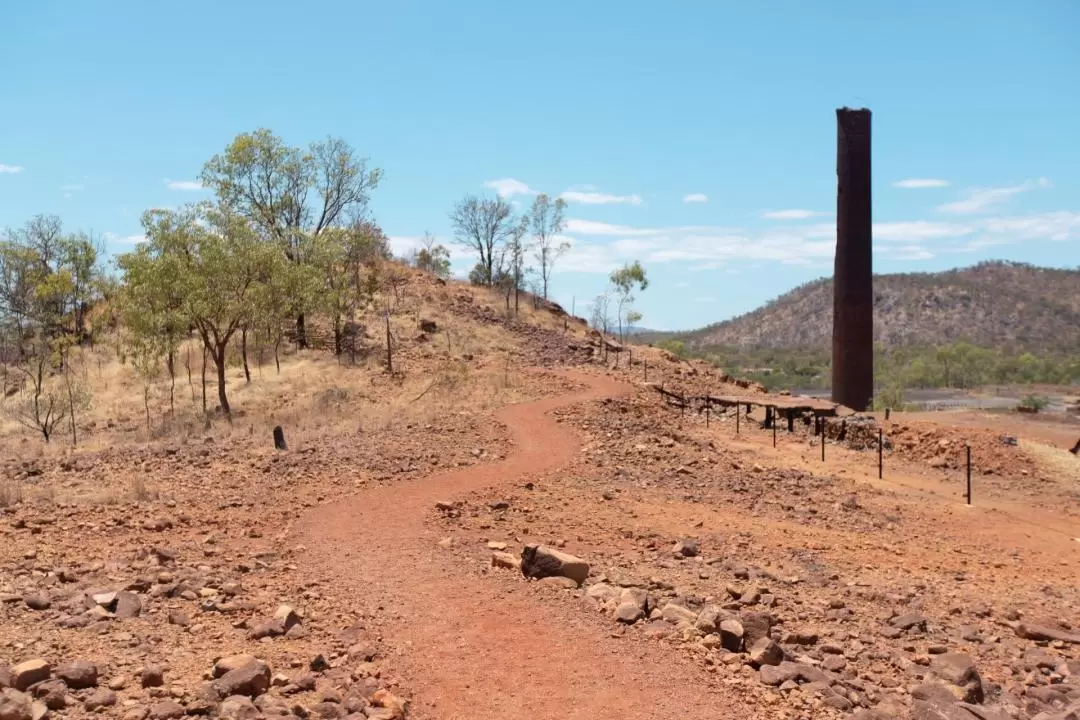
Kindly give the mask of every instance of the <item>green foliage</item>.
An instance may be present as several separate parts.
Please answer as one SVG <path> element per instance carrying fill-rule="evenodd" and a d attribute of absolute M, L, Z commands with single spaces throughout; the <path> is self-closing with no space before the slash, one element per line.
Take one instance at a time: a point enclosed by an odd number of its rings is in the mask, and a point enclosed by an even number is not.
<path fill-rule="evenodd" d="M 875 345 L 875 379 L 879 397 L 884 393 L 889 396 L 890 407 L 900 407 L 896 398 L 907 389 L 957 388 L 964 389 L 991 384 L 1009 385 L 1022 384 L 1067 384 L 1080 382 L 1080 359 L 1074 356 L 1037 356 L 1031 353 L 1012 355 L 1003 350 L 982 348 L 963 341 L 937 347 L 909 347 L 889 348 L 879 343 Z M 693 354 L 708 360 L 733 375 L 760 382 L 771 390 L 812 389 L 828 388 L 831 383 L 831 364 L 828 350 L 824 348 L 738 348 L 713 346 L 691 349 Z M 662 340 L 646 335 L 636 339 L 662 346 L 683 338 L 669 337 Z"/>
<path fill-rule="evenodd" d="M 279 251 L 271 244 L 261 242 L 251 221 L 221 205 L 205 203 L 186 207 L 179 211 L 156 210 L 145 213 L 143 219 L 147 241 L 118 260 L 127 287 L 124 308 L 137 354 L 159 358 L 164 348 L 150 337 L 174 322 L 194 327 L 217 367 L 219 401 L 223 412 L 231 418 L 225 383 L 226 348 L 233 335 L 255 319 L 258 299 L 266 297 L 267 291 L 264 287 L 285 264 Z"/>
<path fill-rule="evenodd" d="M 1019 403 L 1019 407 L 1037 412 L 1039 412 L 1046 408 L 1050 403 L 1049 398 L 1039 395 L 1029 394 Z"/>
<path fill-rule="evenodd" d="M 609 279 L 617 299 L 616 306 L 616 316 L 618 324 L 620 339 L 625 340 L 625 331 L 627 314 L 635 299 L 634 290 L 643 291 L 648 287 L 647 273 L 638 260 L 631 263 L 626 263 L 621 267 L 611 272 Z"/>
<path fill-rule="evenodd" d="M 677 356 L 677 357 L 684 358 L 689 357 L 685 343 L 680 340 L 670 339 L 656 343 L 656 347 L 666 350 Z"/>
<path fill-rule="evenodd" d="M 41 333 L 50 338 L 69 333 L 81 338 L 86 331 L 85 312 L 100 296 L 100 283 L 104 275 L 99 265 L 99 254 L 95 242 L 85 233 L 65 234 L 59 217 L 38 215 L 18 230 L 8 230 L 0 241 L 0 333 L 12 340 Z"/>
<path fill-rule="evenodd" d="M 422 247 L 414 253 L 411 259 L 411 264 L 421 270 L 432 273 L 438 277 L 445 279 L 450 278 L 451 270 L 450 253 L 446 247 L 437 243 L 436 238 L 429 233 L 425 233 L 422 243 Z"/>
<path fill-rule="evenodd" d="M 534 257 L 537 262 L 542 296 L 547 299 L 551 275 L 556 261 L 570 249 L 570 243 L 559 239 L 559 235 L 565 227 L 565 214 L 566 202 L 561 198 L 552 201 L 548 195 L 541 193 L 535 199 L 526 218 L 526 222 L 533 238 Z"/>

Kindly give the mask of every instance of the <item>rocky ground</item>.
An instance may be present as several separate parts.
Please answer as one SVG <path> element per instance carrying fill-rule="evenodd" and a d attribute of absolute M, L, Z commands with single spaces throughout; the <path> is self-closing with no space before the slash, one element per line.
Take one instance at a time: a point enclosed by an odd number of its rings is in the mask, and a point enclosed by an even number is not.
<path fill-rule="evenodd" d="M 529 617 L 564 618 L 580 651 L 590 641 L 626 663 L 639 656 L 667 686 L 640 698 L 666 697 L 664 707 L 639 708 L 636 717 L 678 717 L 678 699 L 705 690 L 723 712 L 748 718 L 1078 719 L 1080 710 L 1080 543 L 1074 539 L 1080 494 L 999 432 L 955 432 L 925 421 L 882 421 L 889 474 L 876 479 L 876 420 L 856 421 L 843 444 L 831 433 L 828 463 L 821 463 L 812 427 L 800 424 L 776 446 L 753 420 L 736 436 L 731 415 L 705 417 L 669 406 L 649 381 L 679 393 L 762 393 L 762 389 L 654 349 L 607 355 L 573 322 L 520 323 L 456 287 L 431 283 L 420 289 L 445 306 L 436 327 L 490 326 L 510 337 L 499 354 L 483 354 L 459 336 L 422 333 L 401 350 L 411 380 L 375 379 L 364 394 L 324 387 L 309 405 L 339 421 L 286 428 L 289 450 L 279 452 L 245 417 L 232 431 L 57 454 L 26 453 L 27 441 L 5 445 L 0 470 L 0 720 L 107 715 L 141 720 L 186 717 L 441 717 L 438 692 L 472 694 L 488 679 L 460 670 L 468 684 L 423 688 L 416 654 L 467 657 L 464 640 L 527 627 L 538 646 L 545 630 Z M 597 375 L 627 392 L 556 409 L 553 418 L 583 445 L 548 435 L 514 461 L 534 427 L 522 411 L 511 428 L 493 420 L 490 409 L 578 392 Z M 962 506 L 960 448 L 972 445 L 980 492 L 997 504 Z M 499 387 L 482 408 L 449 403 L 458 384 L 482 377 Z M 508 638 L 479 650 L 494 667 L 538 662 Z M 432 503 L 427 477 L 451 478 L 469 489 Z M 585 676 L 596 660 L 566 657 L 549 673 Z M 379 516 L 362 518 L 364 537 L 345 521 L 370 496 Z M 534 365 L 585 368 L 579 376 L 524 371 Z M 321 537 L 337 543 L 313 554 L 296 539 Z M 388 559 L 347 564 L 376 546 Z M 426 412 L 410 410 L 424 394 L 441 396 Z M 552 717 L 549 703 L 532 715 L 520 706 L 512 717 Z M 629 682 L 609 677 L 610 688 L 643 687 L 636 675 Z M 318 534 L 320 517 L 338 524 L 335 533 Z M 400 516 L 414 505 L 421 509 L 415 525 Z M 476 597 L 488 597 L 484 612 L 466 607 Z M 409 500 L 397 509 L 393 493 L 405 487 Z M 454 578 L 454 587 L 440 594 L 439 578 Z M 447 647 L 411 646 L 413 636 Z M 466 717 L 492 716 L 475 703 Z M 409 702 L 419 692 L 428 702 L 417 710 Z M 387 411 L 372 420 L 372 404 Z"/>
<path fill-rule="evenodd" d="M 296 584 L 295 549 L 280 542 L 295 519 L 328 499 L 362 488 L 425 475 L 442 467 L 464 467 L 498 460 L 507 451 L 505 429 L 464 413 L 425 425 L 380 431 L 350 438 L 317 438 L 281 454 L 268 447 L 270 438 L 244 438 L 106 450 L 63 459 L 7 460 L 4 477 L 20 483 L 21 500 L 0 510 L 0 658 L 3 720 L 40 717 L 47 711 L 73 716 L 104 712 L 131 718 L 164 718 L 217 713 L 224 717 L 291 715 L 334 718 L 356 713 L 373 718 L 403 717 L 404 696 L 380 664 L 382 648 L 367 628 L 369 609 L 352 607 L 327 593 L 332 584 Z"/>
<path fill-rule="evenodd" d="M 481 494 L 433 511 L 433 520 L 456 537 L 468 537 L 458 552 L 524 583 L 521 571 L 545 577 L 585 612 L 606 617 L 614 634 L 641 633 L 696 659 L 722 683 L 781 717 L 1066 718 L 1080 710 L 1080 646 L 1077 544 L 1067 537 L 1045 543 L 1015 543 L 1016 536 L 987 531 L 984 518 L 958 517 L 951 506 L 929 506 L 923 499 L 824 473 L 789 468 L 782 459 L 725 447 L 733 429 L 714 419 L 709 430 L 696 418 L 681 417 L 646 388 L 629 397 L 563 411 L 560 418 L 588 438 L 580 458 L 557 478 L 536 481 L 496 497 Z M 545 565 L 534 560 L 537 545 L 556 558 Z M 557 559 L 563 551 L 572 557 L 567 566 Z M 1013 469 L 1002 462 L 998 476 Z"/>

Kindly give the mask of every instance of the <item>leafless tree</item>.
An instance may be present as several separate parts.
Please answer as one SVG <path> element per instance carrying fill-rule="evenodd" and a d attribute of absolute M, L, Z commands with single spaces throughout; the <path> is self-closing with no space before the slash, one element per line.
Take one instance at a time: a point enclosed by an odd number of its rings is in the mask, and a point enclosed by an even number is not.
<path fill-rule="evenodd" d="M 484 198 L 468 195 L 455 205 L 450 214 L 456 241 L 477 254 L 479 262 L 469 277 L 476 284 L 491 286 L 502 270 L 507 243 L 521 234 L 521 222 L 514 217 L 511 205 L 502 197 Z"/>
<path fill-rule="evenodd" d="M 534 256 L 537 261 L 543 298 L 547 300 L 551 275 L 555 261 L 569 250 L 570 246 L 568 242 L 558 239 L 565 226 L 564 214 L 566 203 L 561 197 L 553 201 L 545 194 L 540 194 L 535 198 L 527 219 L 533 239 Z"/>

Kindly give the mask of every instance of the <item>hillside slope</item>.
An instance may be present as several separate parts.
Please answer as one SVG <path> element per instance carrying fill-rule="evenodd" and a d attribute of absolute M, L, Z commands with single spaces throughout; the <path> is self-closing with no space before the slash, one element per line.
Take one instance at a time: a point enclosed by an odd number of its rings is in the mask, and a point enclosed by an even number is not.
<path fill-rule="evenodd" d="M 1040 352 L 1075 352 L 1080 350 L 1080 270 L 1053 269 L 996 261 L 943 272 L 875 275 L 875 339 L 889 346 L 934 345 L 966 340 L 981 346 Z M 828 346 L 832 330 L 832 279 L 820 279 L 792 290 L 752 312 L 695 331 L 674 334 L 693 347 L 721 346 L 780 348 Z"/>

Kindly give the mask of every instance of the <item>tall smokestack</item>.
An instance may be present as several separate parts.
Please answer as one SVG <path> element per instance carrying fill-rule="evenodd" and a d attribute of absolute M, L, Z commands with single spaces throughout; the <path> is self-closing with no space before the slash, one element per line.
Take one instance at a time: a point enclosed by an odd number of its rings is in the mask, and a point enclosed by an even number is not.
<path fill-rule="evenodd" d="M 871 206 L 871 112 L 867 109 L 841 108 L 837 110 L 837 240 L 834 270 L 834 298 L 832 376 L 832 400 L 859 411 L 866 409 L 874 393 L 873 360 L 873 304 Z"/>

